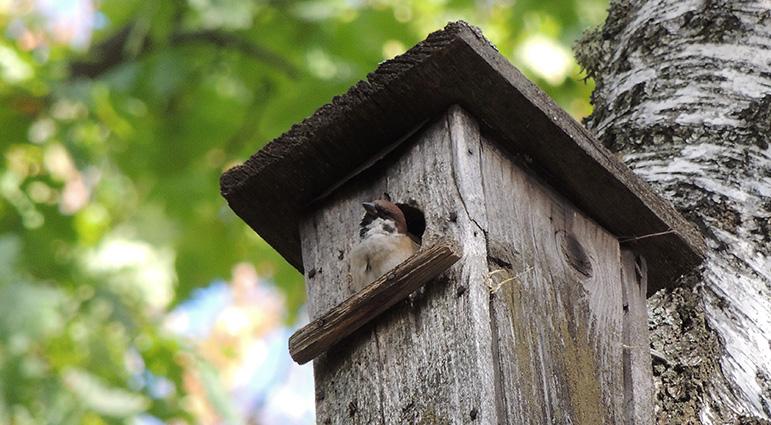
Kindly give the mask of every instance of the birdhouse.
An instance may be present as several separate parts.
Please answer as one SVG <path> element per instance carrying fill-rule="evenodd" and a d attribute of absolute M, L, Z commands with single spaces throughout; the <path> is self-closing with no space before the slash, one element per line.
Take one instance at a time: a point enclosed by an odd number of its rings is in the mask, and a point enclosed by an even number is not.
<path fill-rule="evenodd" d="M 705 246 L 698 232 L 579 124 L 512 66 L 476 29 L 460 21 L 434 33 L 406 53 L 383 63 L 363 80 L 221 177 L 221 191 L 233 210 L 305 276 L 310 324 L 293 337 L 289 348 L 297 362 L 314 361 L 318 423 L 494 423 L 545 424 L 653 423 L 652 379 L 646 315 L 646 293 L 676 285 L 679 277 L 698 266 Z M 361 203 L 382 197 L 387 192 L 404 214 L 409 232 L 420 242 L 418 252 L 386 274 L 361 288 L 353 283 L 350 256 L 360 241 Z"/>

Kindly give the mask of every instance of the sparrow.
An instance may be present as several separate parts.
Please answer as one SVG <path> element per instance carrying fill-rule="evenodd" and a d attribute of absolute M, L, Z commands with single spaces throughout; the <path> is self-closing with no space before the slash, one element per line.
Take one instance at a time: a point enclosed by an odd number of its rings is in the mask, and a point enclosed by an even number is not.
<path fill-rule="evenodd" d="M 360 223 L 358 236 L 360 242 L 351 250 L 350 261 L 353 290 L 359 290 L 389 271 L 415 253 L 418 248 L 418 244 L 413 236 L 408 231 L 407 224 L 403 211 L 392 201 L 387 193 L 380 199 L 362 203 L 365 213 Z"/>

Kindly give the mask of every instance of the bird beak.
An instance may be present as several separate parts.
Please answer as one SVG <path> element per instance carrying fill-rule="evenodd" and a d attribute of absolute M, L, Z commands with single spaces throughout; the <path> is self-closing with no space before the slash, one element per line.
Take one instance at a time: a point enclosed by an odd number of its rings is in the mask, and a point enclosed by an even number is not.
<path fill-rule="evenodd" d="M 362 205 L 367 212 L 369 214 L 373 215 L 377 215 L 377 210 L 375 204 L 371 202 L 366 202 L 362 203 Z"/>

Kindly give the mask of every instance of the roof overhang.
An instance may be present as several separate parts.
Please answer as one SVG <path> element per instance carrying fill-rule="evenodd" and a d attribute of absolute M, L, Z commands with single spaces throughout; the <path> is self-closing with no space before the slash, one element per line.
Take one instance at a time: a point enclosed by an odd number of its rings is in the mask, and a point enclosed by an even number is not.
<path fill-rule="evenodd" d="M 494 133 L 505 150 L 531 157 L 548 182 L 586 214 L 621 239 L 635 237 L 632 248 L 647 259 L 649 266 L 649 293 L 675 284 L 677 278 L 699 264 L 706 248 L 698 231 L 580 125 L 507 61 L 477 29 L 463 22 L 455 22 L 434 33 L 404 54 L 383 63 L 367 77 L 263 148 L 244 163 L 225 172 L 221 179 L 221 192 L 235 212 L 297 269 L 302 271 L 299 222 L 310 203 L 388 147 L 426 121 L 436 117 L 453 104 L 458 104 L 478 119 L 483 128 Z"/>

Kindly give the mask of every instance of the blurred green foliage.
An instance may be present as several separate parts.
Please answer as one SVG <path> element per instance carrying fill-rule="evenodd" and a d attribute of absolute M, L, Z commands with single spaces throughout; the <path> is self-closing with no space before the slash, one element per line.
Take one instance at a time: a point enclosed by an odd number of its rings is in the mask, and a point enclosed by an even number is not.
<path fill-rule="evenodd" d="M 82 26 L 96 25 L 88 49 L 53 31 L 36 1 L 0 2 L 0 117 L 0 239 L 0 423 L 123 423 L 144 412 L 165 420 L 194 421 L 186 414 L 180 355 L 190 349 L 163 328 L 164 313 L 193 290 L 216 279 L 227 279 L 235 262 L 248 261 L 277 282 L 291 307 L 286 320 L 292 320 L 305 295 L 300 276 L 230 211 L 217 192 L 220 172 L 239 162 L 375 68 L 379 62 L 400 53 L 452 19 L 464 19 L 479 26 L 502 52 L 576 117 L 588 114 L 591 82 L 584 83 L 568 49 L 584 28 L 602 22 L 607 0 L 413 0 L 169 0 L 165 1 L 103 0 L 95 3 L 96 15 Z"/>

